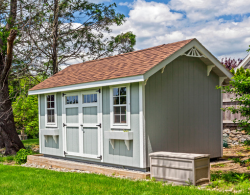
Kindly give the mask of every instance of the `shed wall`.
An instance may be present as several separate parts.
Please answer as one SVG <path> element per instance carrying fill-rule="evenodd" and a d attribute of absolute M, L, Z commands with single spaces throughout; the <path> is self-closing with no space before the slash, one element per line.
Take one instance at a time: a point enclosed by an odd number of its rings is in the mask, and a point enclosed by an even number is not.
<path fill-rule="evenodd" d="M 209 76 L 207 76 L 207 67 L 200 59 L 191 57 L 181 56 L 166 66 L 164 72 L 159 71 L 148 79 L 145 89 L 146 130 L 147 152 L 147 165 L 149 167 L 148 154 L 152 152 L 162 151 L 192 153 L 211 154 L 211 158 L 222 156 L 221 151 L 222 144 L 221 141 L 222 136 L 221 125 L 221 91 L 215 88 L 219 83 L 219 77 L 211 71 Z"/>
<path fill-rule="evenodd" d="M 139 133 L 139 83 L 131 83 L 130 86 L 130 104 L 131 117 L 130 121 L 131 125 L 131 129 L 128 131 L 133 131 L 133 140 L 130 141 L 129 151 L 125 145 L 124 140 L 115 140 L 114 144 L 115 146 L 113 150 L 108 138 L 107 140 L 104 136 L 104 155 L 103 155 L 105 163 L 109 163 L 127 166 L 135 167 L 139 167 L 140 163 L 140 149 L 139 144 L 140 146 Z M 103 131 L 111 131 L 110 124 L 110 87 L 103 87 L 102 93 L 103 105 L 102 112 L 103 110 Z M 118 129 L 111 129 L 114 130 L 120 130 Z M 124 131 L 121 128 L 120 131 Z"/>
<path fill-rule="evenodd" d="M 63 141 L 62 136 L 63 138 L 62 131 L 62 98 L 61 93 L 56 93 L 56 98 L 57 118 L 57 127 L 46 127 L 45 124 L 45 101 L 46 95 L 40 95 L 40 134 L 41 132 L 40 140 L 39 140 L 41 143 L 41 153 L 46 154 L 61 156 L 63 156 Z M 57 142 L 56 143 L 52 136 L 47 136 L 47 141 L 42 133 L 44 129 L 59 130 L 59 136 L 56 137 Z"/>

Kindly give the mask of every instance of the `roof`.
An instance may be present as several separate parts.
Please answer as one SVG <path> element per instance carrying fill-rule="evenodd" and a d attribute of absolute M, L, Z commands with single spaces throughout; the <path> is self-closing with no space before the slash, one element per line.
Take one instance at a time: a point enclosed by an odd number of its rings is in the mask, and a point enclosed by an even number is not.
<path fill-rule="evenodd" d="M 30 89 L 30 91 L 44 89 L 59 87 L 77 84 L 84 83 L 107 80 L 112 79 L 142 75 L 164 60 L 189 43 L 195 39 L 191 39 L 168 44 L 164 44 L 159 46 L 153 47 L 146 49 L 131 52 L 114 56 L 86 62 L 73 65 L 71 65 L 54 75 L 37 85 Z"/>
<path fill-rule="evenodd" d="M 234 69 L 236 70 L 240 68 L 240 67 L 247 68 L 248 68 L 250 60 L 250 52 L 243 60 L 239 65 L 239 66 Z"/>

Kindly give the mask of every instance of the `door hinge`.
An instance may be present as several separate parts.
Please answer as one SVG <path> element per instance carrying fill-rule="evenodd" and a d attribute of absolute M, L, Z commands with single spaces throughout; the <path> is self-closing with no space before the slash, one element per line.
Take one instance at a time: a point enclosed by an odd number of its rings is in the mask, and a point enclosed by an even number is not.
<path fill-rule="evenodd" d="M 63 98 L 66 94 L 64 93 L 62 93 Z"/>
<path fill-rule="evenodd" d="M 63 124 L 63 127 L 67 126 L 64 122 Z"/>
<path fill-rule="evenodd" d="M 95 125 L 101 128 L 101 122 L 99 125 Z"/>
<path fill-rule="evenodd" d="M 95 92 L 97 92 L 101 93 L 101 89 L 100 88 Z"/>
<path fill-rule="evenodd" d="M 96 158 L 100 158 L 101 161 L 102 159 L 102 155 L 101 155 Z"/>

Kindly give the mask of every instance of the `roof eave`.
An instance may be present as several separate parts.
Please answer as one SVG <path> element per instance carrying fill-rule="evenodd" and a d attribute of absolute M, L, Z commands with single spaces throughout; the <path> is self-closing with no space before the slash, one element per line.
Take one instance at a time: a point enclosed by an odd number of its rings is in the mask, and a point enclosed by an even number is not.
<path fill-rule="evenodd" d="M 49 88 L 36 90 L 32 90 L 28 91 L 28 95 L 32 95 L 45 94 L 59 92 L 72 91 L 82 89 L 98 88 L 99 87 L 110 86 L 124 84 L 129 83 L 140 82 L 144 81 L 144 76 L 142 75 L 138 75 L 136 76 L 126 77 L 113 79 L 107 80 L 98 81 L 86 83 L 77 84 L 64 86 Z"/>

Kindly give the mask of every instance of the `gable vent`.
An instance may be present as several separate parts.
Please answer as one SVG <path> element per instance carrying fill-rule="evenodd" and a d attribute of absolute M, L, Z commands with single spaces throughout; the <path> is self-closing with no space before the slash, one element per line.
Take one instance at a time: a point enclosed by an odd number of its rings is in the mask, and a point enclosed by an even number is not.
<path fill-rule="evenodd" d="M 194 47 L 192 48 L 183 54 L 189 57 L 202 57 L 206 58 L 206 56 L 205 56 Z"/>

